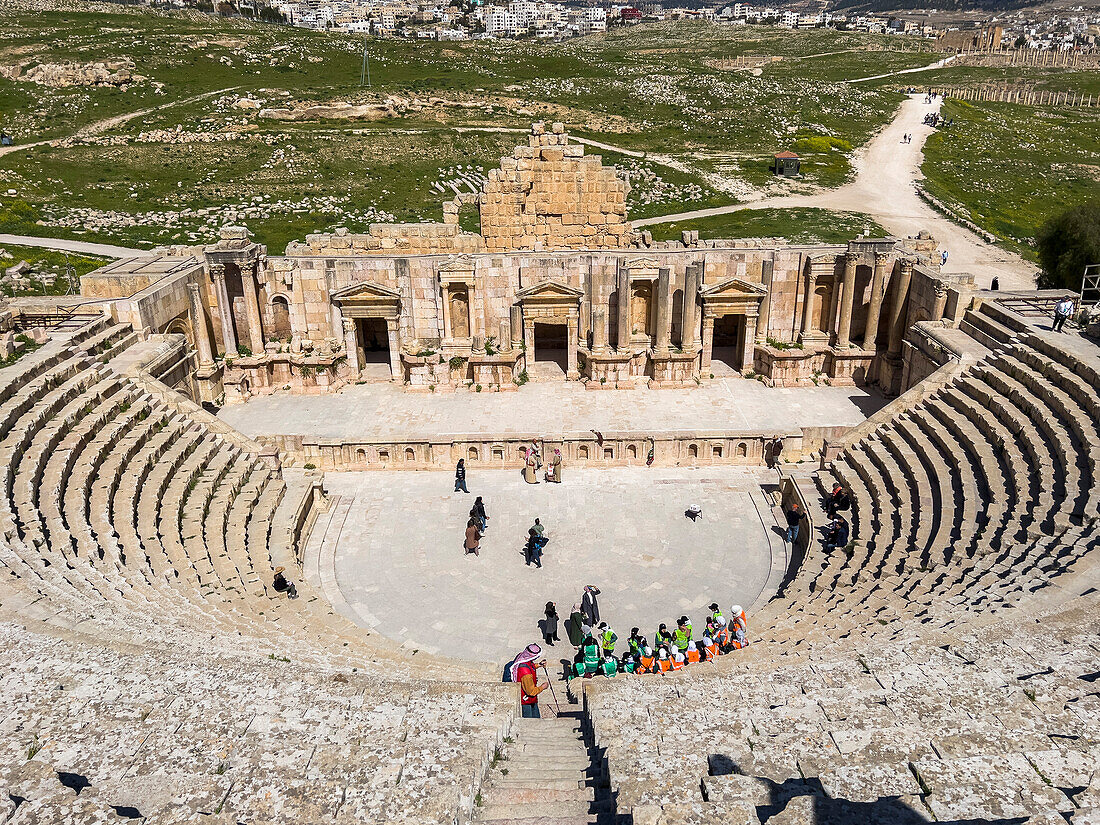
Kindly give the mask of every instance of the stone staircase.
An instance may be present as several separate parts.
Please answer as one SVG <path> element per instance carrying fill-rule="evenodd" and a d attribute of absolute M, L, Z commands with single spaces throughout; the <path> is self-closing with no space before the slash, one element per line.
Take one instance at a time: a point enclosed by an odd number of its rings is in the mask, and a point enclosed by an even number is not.
<path fill-rule="evenodd" d="M 545 702 L 543 711 L 550 713 L 549 718 L 535 719 L 521 718 L 514 720 L 511 736 L 496 753 L 488 776 L 476 801 L 473 821 L 485 825 L 612 825 L 616 822 L 614 802 L 607 785 L 606 770 L 584 729 L 584 719 L 581 713 L 568 712 L 556 717 Z"/>

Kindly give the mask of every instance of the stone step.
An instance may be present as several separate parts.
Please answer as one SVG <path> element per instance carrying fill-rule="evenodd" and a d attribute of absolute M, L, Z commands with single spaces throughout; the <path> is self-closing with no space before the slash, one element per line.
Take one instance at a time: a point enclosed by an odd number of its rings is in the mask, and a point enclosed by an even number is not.
<path fill-rule="evenodd" d="M 580 775 L 584 774 L 590 764 L 590 759 L 586 752 L 576 752 L 569 754 L 551 754 L 535 749 L 521 754 L 507 755 L 509 766 L 516 769 L 532 770 L 544 767 L 555 770 L 564 770 L 573 769 Z"/>
<path fill-rule="evenodd" d="M 531 803 L 554 802 L 579 802 L 592 803 L 595 797 L 594 790 L 588 787 L 559 789 L 549 788 L 503 787 L 494 783 L 481 791 L 482 805 L 517 805 Z"/>
<path fill-rule="evenodd" d="M 540 799 L 525 803 L 499 804 L 501 803 L 484 804 L 476 809 L 476 819 L 488 821 L 497 820 L 528 820 L 540 817 L 583 817 L 589 815 L 592 803 L 586 800 L 572 801 L 556 801 Z"/>
<path fill-rule="evenodd" d="M 544 790 L 575 790 L 584 788 L 585 782 L 583 778 L 577 776 L 575 772 L 569 772 L 563 777 L 547 777 L 537 772 L 534 776 L 521 775 L 516 771 L 509 768 L 509 773 L 505 775 L 493 774 L 489 782 L 489 787 L 503 789 Z"/>
<path fill-rule="evenodd" d="M 475 817 L 473 821 L 488 825 L 596 825 L 599 821 L 596 814 L 589 815 L 558 817 L 537 816 L 509 819 L 496 819 L 492 820 Z"/>

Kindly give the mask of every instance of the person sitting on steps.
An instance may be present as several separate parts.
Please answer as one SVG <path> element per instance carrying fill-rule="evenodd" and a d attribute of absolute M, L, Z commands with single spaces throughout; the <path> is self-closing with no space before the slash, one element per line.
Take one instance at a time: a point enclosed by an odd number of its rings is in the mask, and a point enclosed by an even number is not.
<path fill-rule="evenodd" d="M 274 569 L 273 587 L 275 591 L 281 593 L 286 592 L 289 598 L 294 599 L 298 596 L 295 584 L 291 581 L 288 581 L 284 575 L 285 567 L 281 566 Z"/>

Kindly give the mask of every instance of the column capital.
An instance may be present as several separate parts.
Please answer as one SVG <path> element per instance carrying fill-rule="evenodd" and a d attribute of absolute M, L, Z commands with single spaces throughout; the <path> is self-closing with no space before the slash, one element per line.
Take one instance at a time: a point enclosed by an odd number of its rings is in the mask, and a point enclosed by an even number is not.
<path fill-rule="evenodd" d="M 854 267 L 862 257 L 862 253 L 849 250 L 844 254 L 846 266 L 850 266 Z"/>
<path fill-rule="evenodd" d="M 910 258 L 902 258 L 900 261 L 900 267 L 903 273 L 911 275 L 914 267 L 914 261 Z"/>
<path fill-rule="evenodd" d="M 354 331 L 354 326 L 355 322 L 353 318 L 346 316 L 342 316 L 342 322 L 343 330 L 346 332 L 350 332 Z"/>
<path fill-rule="evenodd" d="M 189 293 L 197 297 L 200 295 L 200 289 L 199 284 L 190 281 L 187 285 Z"/>
<path fill-rule="evenodd" d="M 222 280 L 225 278 L 226 268 L 224 264 L 215 263 L 209 266 L 209 271 L 212 279 L 217 280 Z"/>
<path fill-rule="evenodd" d="M 934 288 L 936 297 L 941 298 L 947 295 L 949 288 L 948 283 L 937 278 L 934 282 Z"/>
<path fill-rule="evenodd" d="M 876 264 L 884 264 L 891 258 L 893 253 L 885 251 L 875 251 L 875 260 Z"/>

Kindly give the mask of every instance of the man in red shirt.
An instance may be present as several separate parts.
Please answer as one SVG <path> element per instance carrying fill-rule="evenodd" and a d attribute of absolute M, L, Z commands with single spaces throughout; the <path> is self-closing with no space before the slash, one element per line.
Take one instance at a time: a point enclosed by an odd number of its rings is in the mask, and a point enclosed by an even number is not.
<path fill-rule="evenodd" d="M 512 680 L 519 683 L 521 687 L 521 716 L 527 718 L 541 718 L 538 702 L 538 694 L 548 687 L 548 682 L 538 683 L 537 678 L 537 668 L 546 666 L 545 659 L 537 660 L 542 651 L 538 644 L 532 644 L 516 657 L 512 664 Z"/>

